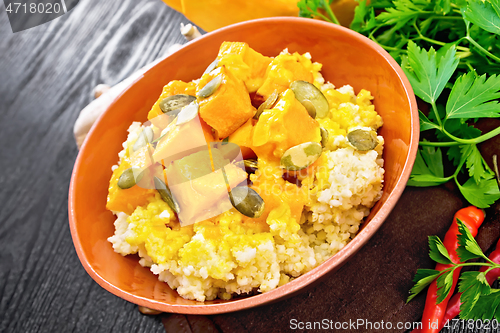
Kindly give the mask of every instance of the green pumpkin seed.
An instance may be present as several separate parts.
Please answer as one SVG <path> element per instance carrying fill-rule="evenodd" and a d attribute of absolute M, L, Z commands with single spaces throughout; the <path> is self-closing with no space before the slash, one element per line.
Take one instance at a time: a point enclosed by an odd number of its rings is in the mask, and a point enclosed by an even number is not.
<path fill-rule="evenodd" d="M 358 129 L 348 132 L 347 136 L 349 143 L 353 146 L 358 150 L 362 151 L 366 151 L 374 149 L 378 145 L 378 141 L 376 132 L 372 130 Z"/>
<path fill-rule="evenodd" d="M 163 113 L 169 114 L 174 116 L 184 107 L 190 104 L 191 102 L 196 101 L 196 96 L 181 94 L 170 96 L 165 98 L 160 101 L 159 106 Z"/>
<path fill-rule="evenodd" d="M 217 68 L 219 61 L 218 59 L 215 59 L 206 69 L 203 74 L 206 74 L 211 72 L 215 69 Z"/>
<path fill-rule="evenodd" d="M 312 84 L 306 81 L 298 80 L 291 83 L 290 88 L 294 93 L 296 98 L 300 103 L 304 105 L 311 115 L 312 109 L 313 108 L 306 106 L 310 103 L 304 101 L 309 101 L 314 107 L 315 114 L 313 118 L 317 117 L 322 118 L 326 117 L 329 111 L 329 106 L 328 102 L 326 98 L 321 91 Z"/>
<path fill-rule="evenodd" d="M 198 114 L 199 108 L 199 104 L 195 102 L 193 102 L 181 109 L 177 117 L 176 125 L 178 126 L 180 125 L 188 122 L 195 118 Z"/>
<path fill-rule="evenodd" d="M 329 138 L 329 134 L 327 130 L 325 128 L 321 127 L 320 126 L 321 142 L 322 146 L 325 147 L 327 143 Z"/>
<path fill-rule="evenodd" d="M 235 163 L 236 166 L 243 169 L 244 168 L 247 173 L 255 173 L 258 168 L 257 160 L 251 159 L 247 159 L 249 160 L 240 160 L 236 162 Z"/>
<path fill-rule="evenodd" d="M 246 186 L 238 186 L 233 188 L 229 193 L 230 199 L 233 206 L 237 210 L 242 214 L 248 217 L 253 218 L 257 218 L 261 216 L 264 211 L 265 207 L 264 201 L 260 195 L 254 190 Z"/>
<path fill-rule="evenodd" d="M 142 130 L 133 146 L 133 151 L 136 151 L 145 146 L 149 143 L 152 143 L 154 135 L 152 128 L 148 126 L 149 127 L 146 127 Z"/>
<path fill-rule="evenodd" d="M 171 192 L 167 186 L 161 179 L 156 176 L 154 178 L 154 182 L 156 190 L 158 191 L 163 201 L 165 201 L 173 211 L 179 214 L 180 210 L 180 208 L 177 202 L 173 196 Z"/>
<path fill-rule="evenodd" d="M 322 151 L 322 147 L 319 143 L 315 142 L 307 142 L 290 148 L 284 153 L 281 159 L 281 164 L 285 169 L 293 171 L 297 171 L 306 168 L 317 160 L 321 155 Z"/>
<path fill-rule="evenodd" d="M 243 163 L 245 167 L 256 169 L 258 168 L 257 161 L 258 160 L 250 159 L 246 159 L 248 160 L 243 160 Z"/>
<path fill-rule="evenodd" d="M 308 101 L 307 99 L 303 101 L 302 104 L 305 108 L 311 117 L 311 118 L 315 119 L 316 117 L 317 111 L 316 113 L 316 108 L 313 103 L 309 100 Z"/>
<path fill-rule="evenodd" d="M 278 99 L 279 95 L 278 91 L 276 90 L 274 90 L 274 91 L 259 107 L 253 118 L 254 119 L 259 119 L 260 115 L 267 109 L 271 109 L 274 105 Z"/>
<path fill-rule="evenodd" d="M 123 171 L 123 172 L 120 176 L 117 183 L 118 187 L 122 189 L 127 189 L 132 187 L 136 185 L 142 178 L 144 174 L 143 173 L 141 169 L 137 167 L 132 167 Z"/>
<path fill-rule="evenodd" d="M 204 87 L 197 92 L 197 97 L 202 98 L 206 98 L 210 96 L 218 89 L 222 82 L 222 76 L 223 75 L 219 74 L 205 85 Z"/>

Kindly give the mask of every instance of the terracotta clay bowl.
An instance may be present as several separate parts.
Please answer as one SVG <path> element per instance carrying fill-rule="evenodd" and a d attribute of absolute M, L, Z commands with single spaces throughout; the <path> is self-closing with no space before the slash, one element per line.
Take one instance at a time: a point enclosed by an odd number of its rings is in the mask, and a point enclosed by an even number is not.
<path fill-rule="evenodd" d="M 215 31 L 191 42 L 175 53 L 162 60 L 126 89 L 97 121 L 82 147 L 75 163 L 69 193 L 69 222 L 74 245 L 84 268 L 97 283 L 110 292 L 133 303 L 162 311 L 189 314 L 211 314 L 235 311 L 268 303 L 295 294 L 314 282 L 339 268 L 371 238 L 387 217 L 403 192 L 415 159 L 419 135 L 419 121 L 416 102 L 412 89 L 402 70 L 387 52 L 370 40 L 346 28 L 317 20 L 287 17 L 280 17 L 243 22 Z M 350 83 L 356 93 L 363 88 L 372 92 L 376 109 L 383 118 L 384 124 L 380 131 L 385 139 L 384 157 L 385 161 L 385 177 L 383 195 L 371 211 L 358 235 L 336 255 L 306 274 L 274 290 L 261 294 L 233 299 L 228 301 L 221 300 L 200 302 L 183 299 L 165 283 L 161 282 L 150 270 L 139 265 L 137 256 L 124 257 L 114 252 L 111 245 L 107 240 L 114 232 L 114 215 L 105 209 L 108 184 L 111 174 L 111 166 L 117 163 L 117 155 L 126 136 L 126 130 L 132 121 L 146 121 L 147 113 L 160 94 L 164 85 L 174 79 L 188 81 L 198 78 L 217 55 L 219 46 L 224 41 L 237 41 L 246 42 L 255 50 L 265 55 L 276 56 L 286 47 L 291 52 L 310 52 L 314 61 L 322 63 L 324 78 L 339 87 Z"/>

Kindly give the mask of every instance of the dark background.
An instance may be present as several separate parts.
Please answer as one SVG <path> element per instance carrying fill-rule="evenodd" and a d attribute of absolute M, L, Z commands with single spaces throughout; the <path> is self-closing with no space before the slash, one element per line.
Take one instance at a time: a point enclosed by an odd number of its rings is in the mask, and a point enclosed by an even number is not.
<path fill-rule="evenodd" d="M 280 332 L 291 331 L 290 322 L 294 318 L 299 322 L 330 320 L 341 322 L 360 319 L 376 322 L 408 322 L 420 320 L 423 307 L 423 296 L 405 305 L 412 278 L 418 267 L 434 267 L 427 257 L 427 235 L 444 236 L 455 211 L 465 204 L 454 192 L 444 187 L 425 189 L 408 188 L 393 212 L 375 237 L 339 271 L 297 296 L 271 305 L 230 314 L 203 317 L 176 315 L 145 316 L 139 313 L 136 305 L 127 302 L 102 289 L 89 277 L 80 264 L 73 246 L 68 224 L 67 197 L 72 167 L 78 152 L 72 134 L 73 125 L 81 109 L 93 100 L 92 88 L 101 83 L 114 85 L 148 63 L 165 55 L 172 44 L 186 42 L 179 31 L 179 23 L 189 21 L 159 0 L 82 0 L 68 13 L 41 26 L 13 34 L 4 7 L 0 3 L 0 332 L 166 332 Z M 368 332 L 365 327 L 353 332 Z"/>

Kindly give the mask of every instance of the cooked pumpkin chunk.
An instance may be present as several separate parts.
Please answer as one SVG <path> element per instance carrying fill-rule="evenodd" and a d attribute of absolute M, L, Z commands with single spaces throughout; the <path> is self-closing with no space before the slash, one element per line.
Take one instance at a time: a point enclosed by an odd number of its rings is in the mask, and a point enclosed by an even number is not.
<path fill-rule="evenodd" d="M 280 93 L 285 91 L 293 81 L 301 80 L 313 83 L 314 77 L 314 73 L 318 71 L 317 69 L 308 57 L 295 53 L 294 54 L 282 53 L 274 58 L 267 69 L 265 80 L 262 85 L 258 90 L 257 93 L 266 99 L 276 90 Z"/>
<path fill-rule="evenodd" d="M 132 166 L 123 159 L 120 165 L 113 173 L 110 181 L 108 194 L 106 208 L 112 211 L 119 211 L 124 212 L 129 215 L 134 211 L 136 207 L 146 205 L 149 201 L 149 199 L 154 197 L 156 191 L 153 189 L 148 189 L 135 185 L 128 189 L 122 189 L 118 187 L 117 182 L 123 172 L 124 171 Z"/>
<path fill-rule="evenodd" d="M 195 91 L 196 85 L 192 82 L 185 82 L 178 80 L 174 80 L 165 85 L 163 89 L 162 93 L 157 101 L 147 115 L 149 120 L 162 115 L 164 114 L 160 108 L 160 103 L 164 98 L 178 94 L 195 95 Z"/>
<path fill-rule="evenodd" d="M 263 55 L 250 48 L 247 43 L 239 42 L 223 42 L 218 53 L 219 66 L 223 66 L 244 82 L 247 88 L 250 93 L 257 91 L 259 87 L 263 84 L 267 68 L 271 61 L 271 58 Z"/>
<path fill-rule="evenodd" d="M 222 79 L 221 85 L 206 98 L 199 98 L 200 112 L 201 118 L 209 125 L 216 130 L 218 138 L 226 138 L 245 122 L 253 116 L 255 110 L 251 103 L 248 92 L 242 80 L 237 78 L 232 72 L 222 67 L 220 67 L 210 73 L 203 75 L 198 84 L 197 88 L 197 92 L 204 88 L 210 81 L 220 75 Z"/>
<path fill-rule="evenodd" d="M 212 149 L 212 157 L 214 161 L 218 161 L 218 165 L 224 165 L 225 177 L 220 169 L 212 172 L 211 159 L 210 155 L 207 150 L 195 153 L 173 162 L 167 169 L 166 174 L 170 189 L 180 207 L 179 219 L 183 226 L 199 222 L 220 214 L 232 208 L 228 194 L 228 185 L 232 188 L 247 178 L 246 172 L 225 160 L 217 149 Z M 226 178 L 228 182 L 226 185 Z"/>
<path fill-rule="evenodd" d="M 242 155 L 244 159 L 248 159 L 255 158 L 256 156 L 252 149 L 253 143 L 252 145 L 253 119 L 249 119 L 249 120 L 230 135 L 228 141 L 237 145 L 240 147 Z"/>
<path fill-rule="evenodd" d="M 178 126 L 175 121 L 168 125 L 168 127 L 162 131 L 163 136 L 158 143 L 153 154 L 153 158 L 155 162 L 161 162 L 166 166 L 165 159 L 179 159 L 192 153 L 192 150 L 204 147 L 207 147 L 207 142 L 213 141 L 211 131 L 204 121 L 197 116 L 193 119 Z"/>
<path fill-rule="evenodd" d="M 284 92 L 273 109 L 265 110 L 260 116 L 258 121 L 253 130 L 252 148 L 259 158 L 263 158 L 274 162 L 278 162 L 285 151 L 294 146 L 307 142 L 321 142 L 320 126 L 318 122 L 312 118 L 304 107 L 295 97 L 294 92 L 289 89 Z"/>

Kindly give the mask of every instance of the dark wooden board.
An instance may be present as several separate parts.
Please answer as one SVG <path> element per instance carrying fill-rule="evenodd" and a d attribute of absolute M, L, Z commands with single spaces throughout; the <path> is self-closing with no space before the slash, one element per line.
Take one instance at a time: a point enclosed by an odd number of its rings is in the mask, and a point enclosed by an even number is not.
<path fill-rule="evenodd" d="M 165 332 L 160 318 L 142 316 L 135 306 L 109 293 L 96 284 L 83 269 L 74 250 L 68 225 L 67 196 L 72 168 L 78 152 L 72 134 L 73 124 L 81 110 L 93 99 L 92 90 L 99 83 L 115 84 L 150 62 L 165 55 L 172 44 L 186 42 L 179 31 L 179 24 L 188 22 L 183 16 L 169 8 L 161 0 L 125 0 L 105 1 L 81 0 L 74 10 L 63 16 L 36 28 L 13 34 L 9 25 L 4 5 L 0 3 L 0 140 L 3 144 L 0 149 L 0 186 L 0 332 Z"/>
<path fill-rule="evenodd" d="M 380 295 L 370 294 L 370 288 L 383 281 L 384 272 L 393 266 L 388 262 L 372 275 L 367 267 L 358 270 L 370 276 L 365 283 L 353 282 L 351 296 L 346 282 L 342 290 L 336 289 L 338 280 L 347 279 L 358 271 L 355 264 L 364 265 L 372 259 L 367 253 L 370 248 L 383 246 L 380 240 L 391 239 L 392 231 L 388 226 L 335 275 L 330 276 L 315 287 L 287 301 L 237 313 L 204 317 L 173 315 L 151 317 L 140 314 L 136 306 L 113 295 L 98 286 L 81 267 L 72 243 L 68 223 L 67 196 L 72 167 L 78 152 L 73 139 L 72 129 L 79 112 L 93 99 L 92 90 L 98 83 L 115 84 L 150 62 L 166 55 L 171 44 L 185 42 L 179 31 L 180 22 L 189 22 L 180 14 L 167 7 L 161 0 L 80 0 L 79 4 L 68 14 L 36 28 L 13 34 L 9 25 L 4 5 L 0 5 L 0 259 L 0 332 L 161 332 L 170 331 L 222 332 L 290 331 L 289 322 L 294 316 L 301 321 L 328 319 L 334 320 L 357 319 L 375 303 L 383 309 L 385 300 Z M 387 295 L 397 300 L 399 317 L 418 320 L 422 302 L 404 308 L 402 300 L 413 273 L 399 269 L 395 273 L 406 283 L 387 286 Z M 406 207 L 412 207 L 417 212 L 421 206 L 413 201 L 429 196 L 420 190 L 406 190 L 403 202 L 397 206 L 391 223 L 396 226 L 416 219 Z M 436 215 L 429 211 L 425 216 L 427 221 L 440 217 L 441 222 L 428 230 L 429 233 L 443 233 L 446 222 L 459 203 L 443 189 L 436 192 L 450 204 Z M 380 319 L 393 318 L 397 313 L 380 312 Z M 431 262 L 412 259 L 413 266 Z M 410 225 L 404 226 L 407 232 L 413 232 Z M 418 246 L 424 246 L 425 240 L 419 239 Z"/>

